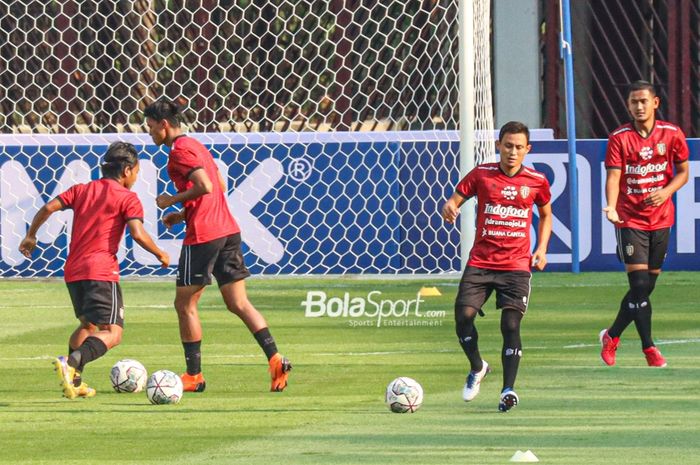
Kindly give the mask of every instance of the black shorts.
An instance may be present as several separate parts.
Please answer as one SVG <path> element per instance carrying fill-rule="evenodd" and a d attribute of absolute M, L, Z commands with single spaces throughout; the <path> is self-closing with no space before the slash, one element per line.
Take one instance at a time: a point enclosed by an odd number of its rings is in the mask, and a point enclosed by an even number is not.
<path fill-rule="evenodd" d="M 529 302 L 531 273 L 526 271 L 502 271 L 485 269 L 467 266 L 460 281 L 456 302 L 456 306 L 471 306 L 479 311 L 495 289 L 496 293 L 496 304 L 498 309 L 509 308 L 518 310 L 525 314 Z"/>
<path fill-rule="evenodd" d="M 76 317 L 97 325 L 113 324 L 123 327 L 124 321 L 124 308 L 122 294 L 120 286 L 118 282 L 87 280 L 83 280 L 66 283 L 74 309 Z"/>
<path fill-rule="evenodd" d="M 616 228 L 617 248 L 617 254 L 619 259 L 624 263 L 630 265 L 645 264 L 649 266 L 649 269 L 661 269 L 667 253 L 670 235 L 670 228 L 648 231 L 631 228 Z"/>
<path fill-rule="evenodd" d="M 178 267 L 176 285 L 179 287 L 195 285 L 208 285 L 212 283 L 211 275 L 215 277 L 219 286 L 244 279 L 251 275 L 245 264 L 241 248 L 241 237 L 240 232 L 232 235 L 204 243 L 192 245 L 183 245 L 181 252 Z"/>

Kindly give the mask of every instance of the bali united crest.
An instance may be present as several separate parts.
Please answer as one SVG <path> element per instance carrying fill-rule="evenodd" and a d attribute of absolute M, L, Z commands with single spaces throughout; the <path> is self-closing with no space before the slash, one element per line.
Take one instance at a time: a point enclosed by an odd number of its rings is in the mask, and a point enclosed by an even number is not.
<path fill-rule="evenodd" d="M 521 186 L 519 190 L 519 195 L 520 193 L 521 198 L 526 199 L 529 197 L 530 192 L 530 188 L 527 186 Z"/>
<path fill-rule="evenodd" d="M 634 246 L 631 244 L 627 244 L 625 247 L 625 254 L 629 257 L 631 257 L 634 253 Z"/>
<path fill-rule="evenodd" d="M 665 155 L 666 153 L 666 144 L 664 143 L 658 143 L 656 146 L 657 153 L 661 156 Z"/>

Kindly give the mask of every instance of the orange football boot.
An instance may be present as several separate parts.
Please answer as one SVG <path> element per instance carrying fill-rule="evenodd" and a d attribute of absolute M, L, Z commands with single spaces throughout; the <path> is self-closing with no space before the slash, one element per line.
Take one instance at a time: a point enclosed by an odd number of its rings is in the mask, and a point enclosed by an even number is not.
<path fill-rule="evenodd" d="M 269 370 L 271 377 L 271 391 L 276 392 L 280 392 L 284 390 L 287 385 L 288 375 L 292 368 L 292 365 L 290 361 L 279 353 L 276 353 L 269 361 Z"/>
<path fill-rule="evenodd" d="M 191 375 L 188 373 L 184 373 L 180 376 L 183 384 L 183 391 L 188 392 L 201 392 L 205 391 L 206 383 L 202 373 L 201 372 L 195 375 Z"/>

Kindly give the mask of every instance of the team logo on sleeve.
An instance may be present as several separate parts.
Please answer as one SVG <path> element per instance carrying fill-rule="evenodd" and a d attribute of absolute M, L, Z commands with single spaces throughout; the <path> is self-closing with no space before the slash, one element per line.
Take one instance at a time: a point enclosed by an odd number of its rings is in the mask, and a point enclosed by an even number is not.
<path fill-rule="evenodd" d="M 511 200 L 515 199 L 516 195 L 517 195 L 515 186 L 507 186 L 502 189 L 501 193 L 506 199 Z"/>
<path fill-rule="evenodd" d="M 664 143 L 658 143 L 656 147 L 657 152 L 660 156 L 664 156 L 666 153 L 666 144 Z"/>
<path fill-rule="evenodd" d="M 527 186 L 521 186 L 519 190 L 519 191 L 521 198 L 526 199 L 529 197 L 530 192 L 530 188 Z"/>
<path fill-rule="evenodd" d="M 653 148 L 651 147 L 644 147 L 640 150 L 639 154 L 640 158 L 644 160 L 649 160 L 653 155 Z"/>

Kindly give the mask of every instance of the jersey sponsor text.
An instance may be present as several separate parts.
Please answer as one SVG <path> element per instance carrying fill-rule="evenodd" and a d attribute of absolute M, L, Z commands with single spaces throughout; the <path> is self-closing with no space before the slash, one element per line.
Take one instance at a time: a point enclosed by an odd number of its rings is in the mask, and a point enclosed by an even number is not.
<path fill-rule="evenodd" d="M 530 209 L 528 208 L 523 208 L 523 209 L 512 206 L 505 206 L 498 204 L 492 205 L 494 204 L 485 203 L 484 214 L 500 216 L 502 218 L 508 218 L 512 217 L 521 218 L 525 219 L 528 218 Z"/>

